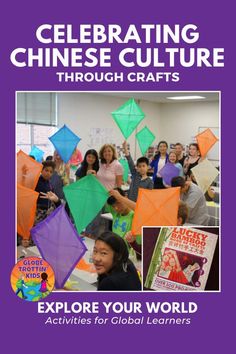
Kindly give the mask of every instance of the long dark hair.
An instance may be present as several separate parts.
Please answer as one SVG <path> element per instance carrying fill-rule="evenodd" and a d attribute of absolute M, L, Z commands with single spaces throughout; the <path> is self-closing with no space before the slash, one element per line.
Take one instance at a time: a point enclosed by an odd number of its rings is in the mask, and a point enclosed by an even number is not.
<path fill-rule="evenodd" d="M 84 159 L 81 165 L 81 172 L 80 177 L 82 177 L 86 176 L 88 167 L 87 158 L 88 155 L 93 155 L 96 159 L 93 165 L 93 170 L 95 170 L 97 172 L 99 169 L 99 160 L 97 151 L 93 149 L 89 149 L 86 153 L 84 157 Z"/>
<path fill-rule="evenodd" d="M 157 146 L 158 150 L 161 144 L 165 144 L 168 150 L 168 143 L 165 141 L 160 141 Z M 154 160 L 155 160 L 160 156 L 160 152 L 158 151 L 156 155 L 155 153 Z M 168 156 L 167 152 L 166 155 Z"/>
<path fill-rule="evenodd" d="M 129 252 L 126 244 L 122 237 L 121 237 L 114 233 L 110 231 L 106 231 L 108 232 L 104 232 L 99 236 L 98 237 L 95 242 L 99 240 L 105 243 L 113 250 L 114 254 L 113 265 L 109 273 L 111 274 L 112 273 L 116 272 L 125 271 L 127 267 L 129 255 Z"/>
<path fill-rule="evenodd" d="M 45 281 L 48 282 L 48 274 L 44 272 L 42 273 L 41 274 L 42 281 L 41 282 Z"/>

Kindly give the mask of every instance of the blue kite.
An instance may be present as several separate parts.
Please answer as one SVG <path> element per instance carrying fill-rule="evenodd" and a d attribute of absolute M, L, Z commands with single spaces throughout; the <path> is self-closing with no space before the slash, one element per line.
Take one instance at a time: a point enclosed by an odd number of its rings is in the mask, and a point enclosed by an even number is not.
<path fill-rule="evenodd" d="M 63 127 L 58 130 L 55 134 L 50 137 L 49 138 L 49 139 L 52 143 L 63 161 L 66 163 L 69 161 L 74 151 L 81 139 L 80 137 L 79 137 L 75 134 L 65 125 Z"/>
<path fill-rule="evenodd" d="M 29 156 L 33 156 L 37 162 L 41 163 L 43 159 L 44 151 L 39 148 L 38 147 L 34 145 L 31 150 L 29 154 Z"/>

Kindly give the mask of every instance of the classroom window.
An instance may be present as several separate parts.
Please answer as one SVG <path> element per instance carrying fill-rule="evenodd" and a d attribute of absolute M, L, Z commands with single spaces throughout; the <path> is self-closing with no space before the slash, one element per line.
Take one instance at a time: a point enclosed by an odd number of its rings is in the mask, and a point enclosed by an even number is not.
<path fill-rule="evenodd" d="M 57 128 L 52 126 L 25 124 L 17 123 L 17 151 L 22 150 L 26 153 L 29 154 L 33 146 L 35 145 L 39 148 L 45 152 L 44 157 L 45 159 L 49 155 L 53 155 L 54 148 L 48 138 L 56 132 Z"/>
<path fill-rule="evenodd" d="M 17 123 L 32 124 L 53 126 L 57 126 L 57 97 L 56 93 L 44 92 L 17 92 Z"/>
<path fill-rule="evenodd" d="M 45 152 L 44 157 L 53 154 L 54 149 L 48 138 L 56 132 L 57 128 L 57 97 L 56 93 L 50 92 L 17 92 L 17 151 L 22 150 L 26 153 L 29 154 L 34 144 Z"/>

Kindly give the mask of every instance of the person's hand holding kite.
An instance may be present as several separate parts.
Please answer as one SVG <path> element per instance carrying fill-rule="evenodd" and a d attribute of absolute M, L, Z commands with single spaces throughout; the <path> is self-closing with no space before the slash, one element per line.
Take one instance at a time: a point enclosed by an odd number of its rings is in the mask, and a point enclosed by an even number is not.
<path fill-rule="evenodd" d="M 29 171 L 29 170 L 26 164 L 25 163 L 22 167 L 22 183 L 24 186 L 26 178 Z"/>
<path fill-rule="evenodd" d="M 116 201 L 125 205 L 130 209 L 135 211 L 136 203 L 126 197 L 121 195 L 118 190 L 110 190 L 109 193 L 109 195 L 113 197 Z"/>
<path fill-rule="evenodd" d="M 133 243 L 136 239 L 136 235 L 134 235 L 133 236 L 132 231 L 130 231 L 126 233 L 124 239 L 125 237 L 125 240 L 129 243 Z"/>
<path fill-rule="evenodd" d="M 129 156 L 128 145 L 126 140 L 125 140 L 122 145 L 124 152 L 125 156 Z"/>
<path fill-rule="evenodd" d="M 27 174 L 29 170 L 26 164 L 25 163 L 22 167 L 22 177 L 25 177 Z"/>
<path fill-rule="evenodd" d="M 88 170 L 86 174 L 89 175 L 91 174 L 95 176 L 97 175 L 97 172 L 94 170 Z"/>
<path fill-rule="evenodd" d="M 20 150 L 17 154 L 17 183 L 23 186 L 32 190 L 35 190 L 36 185 L 37 185 L 40 174 L 42 170 L 42 164 L 41 164 Z"/>
<path fill-rule="evenodd" d="M 110 190 L 109 192 L 109 195 L 113 197 L 118 201 L 122 201 L 122 197 L 123 197 L 118 191 L 113 189 L 114 190 Z"/>
<path fill-rule="evenodd" d="M 55 203 L 58 203 L 59 201 L 59 199 L 56 194 L 50 191 L 46 193 L 40 192 L 40 198 L 45 199 L 47 199 Z"/>
<path fill-rule="evenodd" d="M 219 204 L 220 199 L 219 197 L 219 193 L 214 190 L 214 188 L 210 187 L 209 187 L 207 191 L 208 195 L 214 202 Z"/>

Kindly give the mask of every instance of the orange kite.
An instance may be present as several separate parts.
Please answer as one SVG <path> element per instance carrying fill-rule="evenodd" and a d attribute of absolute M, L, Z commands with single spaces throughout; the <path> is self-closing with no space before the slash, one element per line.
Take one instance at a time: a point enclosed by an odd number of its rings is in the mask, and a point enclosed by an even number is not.
<path fill-rule="evenodd" d="M 149 190 L 140 188 L 138 193 L 138 197 L 135 210 L 132 226 L 132 232 L 135 236 L 141 234 L 142 230 L 142 226 L 177 226 L 177 218 L 180 196 L 180 187 L 176 187 L 174 188 L 161 189 Z"/>
<path fill-rule="evenodd" d="M 42 165 L 26 154 L 21 150 L 17 153 L 17 183 L 23 186 L 34 190 L 36 186 L 42 169 Z"/>
<path fill-rule="evenodd" d="M 30 235 L 30 230 L 33 226 L 35 218 L 36 209 L 37 201 L 39 193 L 36 192 L 28 188 L 24 187 L 19 184 L 17 186 L 17 233 L 24 239 L 29 239 Z"/>
<path fill-rule="evenodd" d="M 91 263 L 87 263 L 83 258 L 77 263 L 76 268 L 78 269 L 92 273 L 96 273 L 95 267 L 94 267 L 93 263 L 89 264 Z"/>
<path fill-rule="evenodd" d="M 211 148 L 218 140 L 218 139 L 213 133 L 210 128 L 209 128 L 205 130 L 197 135 L 196 134 L 196 139 L 198 144 L 201 155 L 201 157 L 205 157 Z"/>

